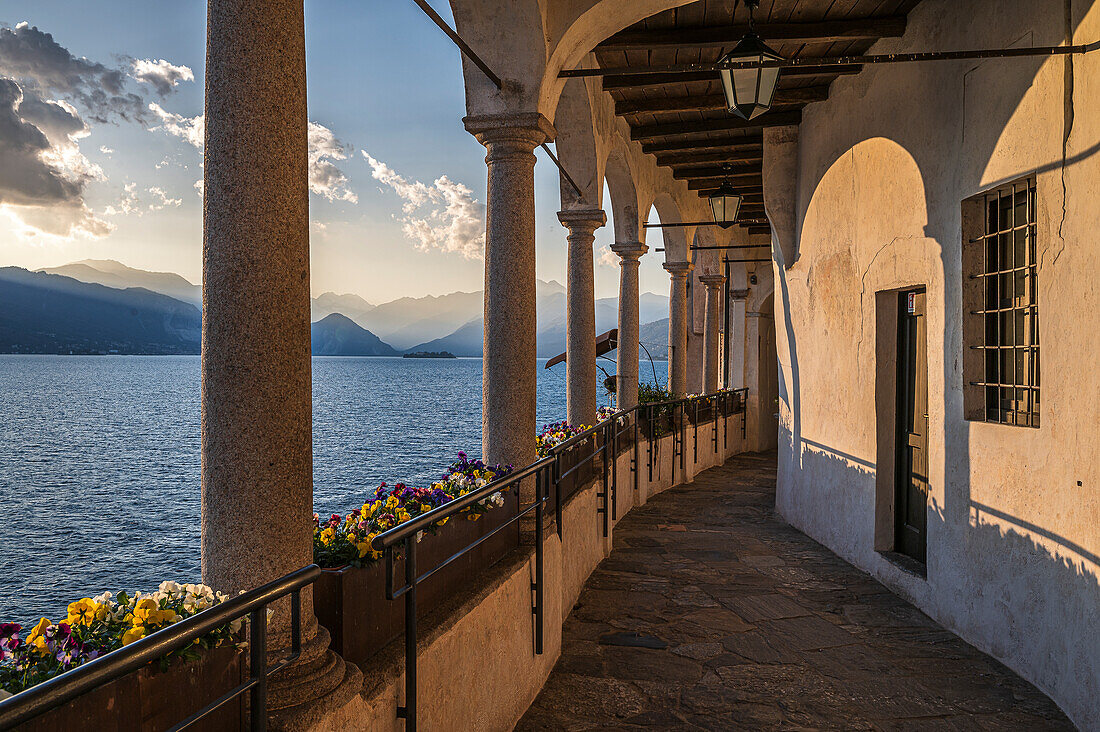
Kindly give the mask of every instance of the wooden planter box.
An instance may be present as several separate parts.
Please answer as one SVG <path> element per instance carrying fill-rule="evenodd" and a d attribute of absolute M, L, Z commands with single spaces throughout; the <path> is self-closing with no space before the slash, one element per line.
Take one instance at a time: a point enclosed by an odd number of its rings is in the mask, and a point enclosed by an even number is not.
<path fill-rule="evenodd" d="M 561 480 L 561 492 L 563 501 L 567 499 L 587 485 L 601 473 L 602 465 L 600 452 L 602 448 L 602 433 L 595 433 L 585 443 L 561 454 L 560 461 L 560 474 L 564 476 Z M 575 472 L 566 475 L 567 471 L 580 466 Z M 593 452 L 597 453 L 596 457 L 586 461 Z"/>
<path fill-rule="evenodd" d="M 330 631 L 332 649 L 352 663 L 361 663 L 404 633 L 404 597 L 389 601 L 386 597 L 386 564 L 384 558 L 374 564 L 361 568 L 326 569 L 314 585 L 314 607 L 319 623 Z M 494 564 L 519 544 L 519 528 L 518 524 L 501 531 L 417 586 L 418 618 L 430 612 L 449 597 L 469 586 L 478 573 Z M 460 516 L 453 517 L 433 535 L 426 533 L 417 548 L 417 570 L 420 575 L 434 568 L 454 554 L 515 516 L 519 501 L 513 493 L 505 496 L 505 505 L 491 510 L 475 522 Z M 404 586 L 404 561 L 398 558 L 394 563 L 394 590 Z"/>
<path fill-rule="evenodd" d="M 641 434 L 651 441 L 672 433 L 679 425 L 673 423 L 673 410 L 669 408 L 662 409 L 658 408 L 653 410 L 653 421 L 647 420 L 647 412 L 643 409 L 638 411 L 637 416 L 640 421 L 639 425 Z"/>
<path fill-rule="evenodd" d="M 245 653 L 231 646 L 203 651 L 203 658 L 190 661 L 175 660 L 165 671 L 153 664 L 95 689 L 16 728 L 21 732 L 56 732 L 62 730 L 83 730 L 161 732 L 171 728 L 247 679 Z M 211 732 L 245 730 L 248 695 L 244 694 L 228 703 L 189 729 Z"/>

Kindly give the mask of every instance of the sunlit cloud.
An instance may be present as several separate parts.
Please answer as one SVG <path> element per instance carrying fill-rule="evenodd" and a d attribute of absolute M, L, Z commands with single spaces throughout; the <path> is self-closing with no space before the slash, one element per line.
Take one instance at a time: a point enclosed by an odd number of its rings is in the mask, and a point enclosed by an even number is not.
<path fill-rule="evenodd" d="M 131 64 L 131 76 L 140 82 L 150 84 L 162 97 L 168 94 L 182 81 L 194 81 L 193 71 L 185 65 L 175 65 L 165 60 L 146 60 L 134 59 Z"/>
<path fill-rule="evenodd" d="M 402 207 L 403 216 L 397 218 L 406 237 L 420 249 L 426 251 L 437 250 L 449 253 L 456 253 L 468 259 L 480 259 L 484 257 L 485 205 L 474 198 L 471 190 L 463 184 L 452 181 L 445 175 L 438 177 L 431 186 L 420 181 L 410 180 L 400 175 L 384 162 L 378 160 L 365 151 L 360 152 L 371 167 L 373 177 L 394 191 L 403 202 Z"/>
<path fill-rule="evenodd" d="M 606 245 L 600 248 L 597 260 L 597 265 L 605 267 L 616 267 L 620 266 L 620 261 L 618 256 L 612 251 L 610 247 Z"/>

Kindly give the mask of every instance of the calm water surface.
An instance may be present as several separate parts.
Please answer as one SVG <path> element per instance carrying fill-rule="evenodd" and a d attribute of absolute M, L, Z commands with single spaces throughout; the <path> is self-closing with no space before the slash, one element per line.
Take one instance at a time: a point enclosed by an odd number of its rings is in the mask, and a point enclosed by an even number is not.
<path fill-rule="evenodd" d="M 59 616 L 69 601 L 111 590 L 154 589 L 162 580 L 197 581 L 200 576 L 200 414 L 198 357 L 154 357 L 0 356 L 0 621 Z M 363 501 L 365 493 L 382 481 L 423 484 L 437 477 L 459 449 L 478 456 L 481 436 L 481 359 L 325 358 L 314 358 L 314 429 L 315 505 L 320 513 L 345 512 Z M 537 405 L 539 425 L 565 418 L 564 364 L 545 371 L 540 361 Z M 641 365 L 642 380 L 653 380 L 649 361 Z M 668 364 L 657 362 L 656 375 L 663 382 Z"/>

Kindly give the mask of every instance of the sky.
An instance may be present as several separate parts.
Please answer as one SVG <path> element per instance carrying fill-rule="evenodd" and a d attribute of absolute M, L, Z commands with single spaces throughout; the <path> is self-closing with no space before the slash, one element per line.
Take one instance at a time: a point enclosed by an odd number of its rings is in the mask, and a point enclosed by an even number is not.
<path fill-rule="evenodd" d="M 196 283 L 201 281 L 202 201 L 202 125 L 206 3 L 201 0 L 150 3 L 146 0 L 98 0 L 92 4 L 64 0 L 3 0 L 0 4 L 0 266 L 50 267 L 81 259 L 114 259 L 141 269 L 176 272 Z M 408 296 L 479 290 L 483 283 L 485 151 L 461 126 L 465 108 L 459 52 L 410 0 L 305 0 L 310 141 L 312 287 L 315 295 L 328 291 L 356 293 L 374 304 Z M 557 170 L 541 150 L 536 167 L 536 266 L 539 279 L 565 281 L 566 231 L 555 218 L 560 206 Z M 617 296 L 618 267 L 608 248 L 614 239 L 610 223 L 596 232 L 596 297 Z M 645 255 L 640 272 L 641 290 L 667 294 L 669 278 L 660 266 L 661 254 Z M 433 0 L 434 7 L 451 22 L 446 0 Z"/>

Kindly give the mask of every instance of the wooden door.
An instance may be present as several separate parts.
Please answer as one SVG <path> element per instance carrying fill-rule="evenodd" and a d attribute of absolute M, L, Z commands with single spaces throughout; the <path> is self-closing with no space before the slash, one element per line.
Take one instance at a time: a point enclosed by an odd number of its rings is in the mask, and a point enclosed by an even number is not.
<path fill-rule="evenodd" d="M 926 294 L 924 290 L 913 290 L 900 293 L 898 317 L 898 348 L 896 456 L 895 550 L 921 562 L 925 563 L 928 495 L 928 398 L 926 316 Z"/>

